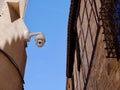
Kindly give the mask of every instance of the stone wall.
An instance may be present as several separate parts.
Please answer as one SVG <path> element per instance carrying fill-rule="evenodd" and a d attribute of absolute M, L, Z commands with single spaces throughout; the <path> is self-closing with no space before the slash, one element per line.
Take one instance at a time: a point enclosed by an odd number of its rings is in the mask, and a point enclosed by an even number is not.
<path fill-rule="evenodd" d="M 101 0 L 80 0 L 79 15 L 78 15 L 76 27 L 77 27 L 77 32 L 76 47 L 74 57 L 73 75 L 72 78 L 67 78 L 67 82 L 68 81 L 70 82 L 66 85 L 70 87 L 65 90 L 120 90 L 120 63 L 118 59 L 116 58 L 110 58 L 106 57 L 107 55 L 107 53 L 105 49 L 106 48 L 106 44 L 104 40 L 103 30 L 102 23 L 100 19 L 101 18 L 100 13 L 101 4 Z"/>
<path fill-rule="evenodd" d="M 24 74 L 26 61 L 26 49 L 25 51 L 26 46 L 26 42 L 24 42 L 24 38 L 23 37 L 25 31 L 27 31 L 27 29 L 24 23 L 24 19 L 23 21 L 24 16 L 24 12 L 26 5 L 26 0 L 1 0 L 0 3 L 0 50 L 1 48 L 0 55 L 0 90 L 22 90 L 22 85 L 23 83 L 22 78 L 24 78 Z M 14 62 L 13 62 L 15 65 L 16 63 L 15 67 L 11 62 L 3 52 L 2 52 L 3 50 L 6 53 L 13 59 L 14 59 Z M 16 69 L 16 66 L 15 68 L 16 65 L 17 67 L 19 69 Z M 20 75 L 21 72 L 21 77 Z"/>

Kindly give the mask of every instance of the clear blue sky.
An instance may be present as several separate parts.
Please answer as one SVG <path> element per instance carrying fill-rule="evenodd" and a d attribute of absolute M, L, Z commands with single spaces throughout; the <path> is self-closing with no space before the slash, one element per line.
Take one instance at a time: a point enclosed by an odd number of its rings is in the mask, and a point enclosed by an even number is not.
<path fill-rule="evenodd" d="M 27 52 L 27 62 L 26 67 L 24 81 L 25 79 L 25 90 L 65 90 L 66 82 L 66 59 L 67 41 L 67 32 L 68 18 L 69 14 L 70 0 L 28 0 L 28 1 L 25 18 L 25 22 L 30 32 L 36 32 L 40 31 L 41 32 L 45 35 L 46 39 L 46 43 L 44 47 L 40 48 L 38 48 L 35 44 L 34 38 L 28 43 Z"/>

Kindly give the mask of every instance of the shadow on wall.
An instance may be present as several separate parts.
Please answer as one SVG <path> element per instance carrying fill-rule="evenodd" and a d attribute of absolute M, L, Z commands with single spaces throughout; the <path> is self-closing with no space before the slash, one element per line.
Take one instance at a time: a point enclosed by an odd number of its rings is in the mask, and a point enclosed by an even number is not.
<path fill-rule="evenodd" d="M 0 79 L 0 89 L 3 89 L 8 90 L 6 89 L 13 90 L 21 90 L 23 82 L 23 81 L 20 80 L 23 79 L 24 75 L 26 60 L 26 53 L 25 48 L 26 48 L 25 44 L 26 44 L 23 39 L 24 38 L 20 38 L 18 37 L 16 41 L 16 39 L 12 39 L 12 41 L 10 45 L 7 41 L 6 43 L 3 50 L 11 57 L 15 60 L 14 61 L 13 63 L 15 63 L 20 72 L 17 71 L 16 67 L 14 67 L 14 66 L 2 52 L 0 52 L 0 74 L 1 72 Z M 19 75 L 21 74 L 22 76 Z"/>
<path fill-rule="evenodd" d="M 79 27 L 77 27 L 77 31 L 76 48 L 76 52 L 77 56 L 76 54 L 77 62 L 77 68 L 80 73 L 82 73 L 82 75 L 83 83 L 80 82 L 79 84 L 82 84 L 80 85 L 81 87 L 84 82 L 83 88 L 85 89 L 83 90 L 86 90 L 88 82 L 90 75 L 93 62 L 95 54 L 96 48 L 98 41 L 98 39 L 100 31 L 99 16 L 99 12 L 97 8 L 99 8 L 99 6 L 97 6 L 97 2 L 94 0 L 90 1 L 82 1 L 85 3 L 81 6 L 80 11 L 80 12 L 78 16 L 78 21 L 77 23 Z M 89 9 L 86 5 L 86 3 L 89 3 Z"/>

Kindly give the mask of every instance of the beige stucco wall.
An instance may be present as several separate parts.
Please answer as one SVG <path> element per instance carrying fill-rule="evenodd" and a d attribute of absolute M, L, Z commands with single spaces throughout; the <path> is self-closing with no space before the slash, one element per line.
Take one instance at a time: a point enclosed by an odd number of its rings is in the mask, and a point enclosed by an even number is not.
<path fill-rule="evenodd" d="M 0 0 L 0 49 L 1 49 L 11 56 L 15 61 L 18 66 L 23 77 L 24 77 L 25 66 L 26 62 L 26 57 L 25 44 L 23 37 L 25 31 L 27 31 L 27 29 L 24 23 L 24 16 L 26 5 L 26 0 Z M 21 79 L 16 69 L 15 68 L 6 57 L 3 53 L 0 52 L 0 90 L 22 90 L 22 84 Z M 13 7 L 12 5 L 12 9 L 17 7 L 20 16 L 19 18 L 12 22 L 11 21 L 11 17 L 9 9 L 7 2 L 13 3 L 16 2 L 18 3 L 18 6 L 16 7 L 15 3 Z M 17 12 L 13 10 L 13 14 L 14 16 Z M 18 8 L 19 5 L 19 10 Z M 14 18 L 13 16 L 12 18 Z"/>

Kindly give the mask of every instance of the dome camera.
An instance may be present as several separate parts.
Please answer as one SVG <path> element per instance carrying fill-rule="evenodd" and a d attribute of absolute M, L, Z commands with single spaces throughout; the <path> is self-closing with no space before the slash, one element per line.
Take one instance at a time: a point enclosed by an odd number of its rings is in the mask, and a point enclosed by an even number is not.
<path fill-rule="evenodd" d="M 24 35 L 24 39 L 26 42 L 30 41 L 30 40 L 32 36 L 36 36 L 36 40 L 34 41 L 36 41 L 36 45 L 39 47 L 41 47 L 45 44 L 45 40 L 46 41 L 44 36 L 41 32 L 33 33 L 25 32 Z"/>
<path fill-rule="evenodd" d="M 36 44 L 38 47 L 42 47 L 43 46 L 45 42 L 45 38 L 43 34 L 41 33 L 39 33 L 36 37 Z"/>

